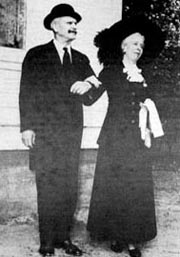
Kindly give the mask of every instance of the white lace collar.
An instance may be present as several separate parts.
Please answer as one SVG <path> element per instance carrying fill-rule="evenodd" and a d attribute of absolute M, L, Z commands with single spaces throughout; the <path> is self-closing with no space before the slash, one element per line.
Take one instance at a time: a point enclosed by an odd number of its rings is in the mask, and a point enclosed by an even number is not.
<path fill-rule="evenodd" d="M 141 75 L 142 70 L 140 69 L 135 65 L 125 65 L 127 64 L 123 62 L 124 67 L 123 69 L 123 73 L 126 73 L 127 75 L 127 80 L 131 82 L 142 82 L 144 87 L 147 87 L 147 85 L 144 78 L 142 74 Z"/>

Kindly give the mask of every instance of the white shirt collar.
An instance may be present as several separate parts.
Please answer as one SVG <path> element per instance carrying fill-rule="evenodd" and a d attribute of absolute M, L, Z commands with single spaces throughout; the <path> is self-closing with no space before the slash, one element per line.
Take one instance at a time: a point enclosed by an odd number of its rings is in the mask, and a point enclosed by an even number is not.
<path fill-rule="evenodd" d="M 58 41 L 55 39 L 54 38 L 53 42 L 59 55 L 61 62 L 62 64 L 64 52 L 63 48 L 66 47 L 70 56 L 70 57 L 72 61 L 71 46 L 70 45 L 66 45 L 62 44 Z"/>

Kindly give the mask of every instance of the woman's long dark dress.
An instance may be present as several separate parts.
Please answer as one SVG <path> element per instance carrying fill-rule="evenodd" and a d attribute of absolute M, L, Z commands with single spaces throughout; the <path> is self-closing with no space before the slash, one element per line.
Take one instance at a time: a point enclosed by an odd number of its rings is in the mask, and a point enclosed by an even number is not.
<path fill-rule="evenodd" d="M 99 78 L 107 92 L 109 100 L 109 105 L 106 117 L 98 141 L 99 145 L 99 149 L 95 174 L 87 227 L 92 238 L 102 240 L 117 240 L 123 243 L 141 243 L 150 240 L 156 236 L 156 223 L 151 164 L 150 149 L 144 146 L 144 142 L 141 139 L 138 124 L 139 103 L 143 101 L 150 96 L 153 90 L 149 87 L 144 87 L 142 83 L 127 82 L 126 75 L 122 71 L 123 67 L 118 65 L 106 68 L 102 71 Z"/>

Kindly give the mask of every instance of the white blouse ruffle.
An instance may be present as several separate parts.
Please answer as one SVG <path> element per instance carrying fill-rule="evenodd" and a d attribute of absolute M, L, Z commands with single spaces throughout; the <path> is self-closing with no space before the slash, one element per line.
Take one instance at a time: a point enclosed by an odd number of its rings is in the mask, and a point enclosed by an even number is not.
<path fill-rule="evenodd" d="M 143 83 L 143 86 L 146 87 L 147 87 L 147 85 L 144 78 L 142 74 L 142 70 L 140 69 L 136 66 L 131 66 L 133 67 L 123 65 L 126 66 L 123 69 L 123 73 L 126 73 L 127 75 L 127 80 L 131 82 L 138 82 Z"/>

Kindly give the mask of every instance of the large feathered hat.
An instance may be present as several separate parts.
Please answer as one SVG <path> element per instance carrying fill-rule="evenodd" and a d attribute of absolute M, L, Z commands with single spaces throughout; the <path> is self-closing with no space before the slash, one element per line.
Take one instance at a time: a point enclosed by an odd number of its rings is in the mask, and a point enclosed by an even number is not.
<path fill-rule="evenodd" d="M 165 34 L 156 23 L 153 22 L 146 17 L 142 15 L 137 15 L 139 16 L 134 16 L 129 18 L 123 19 L 119 21 L 114 24 L 109 28 L 105 29 L 97 34 L 94 40 L 94 44 L 98 47 L 98 56 L 100 63 L 103 63 L 104 65 L 115 62 L 120 58 L 122 58 L 122 54 L 121 45 L 122 41 L 127 37 L 132 34 L 138 32 L 145 37 L 145 45 L 142 57 L 140 57 L 147 60 L 151 60 L 157 57 L 162 50 L 164 46 L 165 40 Z"/>

